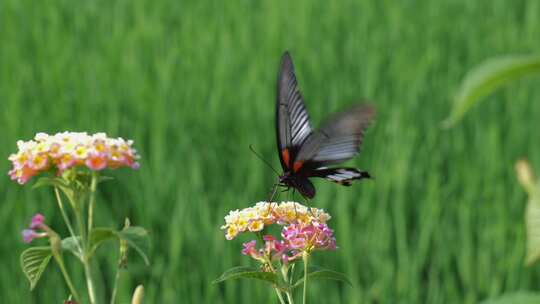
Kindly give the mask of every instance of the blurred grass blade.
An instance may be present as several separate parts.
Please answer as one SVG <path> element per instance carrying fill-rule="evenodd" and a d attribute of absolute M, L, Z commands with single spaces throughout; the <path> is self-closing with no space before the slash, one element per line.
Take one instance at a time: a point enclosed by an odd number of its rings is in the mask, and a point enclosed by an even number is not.
<path fill-rule="evenodd" d="M 526 223 L 527 243 L 526 264 L 530 265 L 536 262 L 540 257 L 540 198 L 538 189 L 535 189 L 535 191 L 531 192 L 529 198 L 526 209 L 525 219 Z"/>
<path fill-rule="evenodd" d="M 456 124 L 474 104 L 478 103 L 482 98 L 511 81 L 529 75 L 536 73 L 540 73 L 540 55 L 508 55 L 489 59 L 472 70 L 466 75 L 464 80 L 461 85 L 454 100 L 450 115 L 443 123 L 443 127 L 450 127 Z"/>
<path fill-rule="evenodd" d="M 527 160 L 522 159 L 517 162 L 515 167 L 518 180 L 522 186 L 527 192 L 529 196 L 525 214 L 527 242 L 526 263 L 528 265 L 535 263 L 540 257 L 540 189 L 537 183 L 531 168 Z"/>
<path fill-rule="evenodd" d="M 220 277 L 213 281 L 214 284 L 222 282 L 230 279 L 245 278 L 252 279 L 256 279 L 268 282 L 274 284 L 278 283 L 277 277 L 274 273 L 268 272 L 264 272 L 256 268 L 251 267 L 239 266 L 240 267 L 235 267 L 228 270 L 223 273 Z"/>
<path fill-rule="evenodd" d="M 21 266 L 24 273 L 28 279 L 30 283 L 30 289 L 33 290 L 47 266 L 52 256 L 50 247 L 43 246 L 41 247 L 32 247 L 25 250 L 20 256 Z"/>
<path fill-rule="evenodd" d="M 481 304 L 533 304 L 540 303 L 540 293 L 526 292 L 514 292 L 516 293 L 511 293 L 502 296 L 498 298 L 486 300 Z"/>
<path fill-rule="evenodd" d="M 540 256 L 540 202 L 537 195 L 531 196 L 526 208 L 526 221 L 527 243 L 526 264 L 530 265 L 537 261 Z"/>
<path fill-rule="evenodd" d="M 352 284 L 345 274 L 335 271 L 316 266 L 312 266 L 309 270 L 307 275 L 310 280 L 315 279 L 319 279 L 339 281 L 344 282 L 351 286 Z M 304 278 L 300 278 L 293 286 L 293 289 L 303 284 Z"/>

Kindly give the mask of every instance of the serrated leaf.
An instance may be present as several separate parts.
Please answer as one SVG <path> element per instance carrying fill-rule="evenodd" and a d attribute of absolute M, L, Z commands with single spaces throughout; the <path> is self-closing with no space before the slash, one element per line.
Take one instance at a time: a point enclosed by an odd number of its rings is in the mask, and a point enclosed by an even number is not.
<path fill-rule="evenodd" d="M 146 264 L 149 265 L 148 255 L 150 248 L 150 242 L 149 235 L 146 229 L 136 226 L 132 226 L 119 231 L 115 232 L 116 236 L 122 240 L 126 241 L 128 245 L 136 251 L 143 259 Z"/>
<path fill-rule="evenodd" d="M 277 285 L 278 279 L 275 273 L 268 272 L 264 272 L 256 268 L 244 266 L 238 266 L 240 267 L 235 267 L 228 270 L 223 273 L 220 277 L 213 281 L 214 284 L 222 282 L 231 279 L 236 279 L 240 278 L 253 279 L 264 281 L 273 284 Z"/>
<path fill-rule="evenodd" d="M 450 115 L 442 124 L 446 127 L 450 127 L 459 121 L 472 106 L 482 100 L 482 98 L 496 90 L 509 82 L 528 75 L 540 73 L 540 55 L 507 55 L 505 56 L 489 59 L 472 70 L 466 75 L 462 83 L 454 100 Z"/>
<path fill-rule="evenodd" d="M 328 280 L 340 281 L 346 283 L 352 287 L 352 284 L 345 274 L 332 270 L 323 268 L 318 266 L 312 266 L 308 268 L 308 272 L 307 276 L 309 280 L 319 279 Z M 294 284 L 293 284 L 292 288 L 295 288 L 303 284 L 304 277 L 300 279 Z"/>
<path fill-rule="evenodd" d="M 526 292 L 517 292 L 509 294 L 503 295 L 497 298 L 491 299 L 481 302 L 483 304 L 533 304 L 540 303 L 540 293 Z"/>
<path fill-rule="evenodd" d="M 66 251 L 70 251 L 73 254 L 80 260 L 82 261 L 82 258 L 80 254 L 79 247 L 77 243 L 80 239 L 79 235 L 76 237 L 68 237 L 63 239 L 61 243 L 62 250 Z"/>
<path fill-rule="evenodd" d="M 44 246 L 38 247 L 32 247 L 27 249 L 23 251 L 20 257 L 21 265 L 23 271 L 30 283 L 30 289 L 33 290 L 47 266 L 52 256 L 52 253 L 50 247 Z"/>
<path fill-rule="evenodd" d="M 525 220 L 526 224 L 527 244 L 526 264 L 530 265 L 536 262 L 540 257 L 540 197 L 538 189 L 534 189 L 536 190 L 530 193 L 529 200 L 526 207 Z"/>

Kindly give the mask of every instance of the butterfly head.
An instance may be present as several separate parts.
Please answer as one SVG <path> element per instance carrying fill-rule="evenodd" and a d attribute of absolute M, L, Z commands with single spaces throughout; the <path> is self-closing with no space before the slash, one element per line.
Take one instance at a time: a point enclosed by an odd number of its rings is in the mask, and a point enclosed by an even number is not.
<path fill-rule="evenodd" d="M 284 186 L 288 185 L 291 179 L 291 172 L 287 171 L 280 175 L 278 179 L 278 183 L 283 186 Z"/>

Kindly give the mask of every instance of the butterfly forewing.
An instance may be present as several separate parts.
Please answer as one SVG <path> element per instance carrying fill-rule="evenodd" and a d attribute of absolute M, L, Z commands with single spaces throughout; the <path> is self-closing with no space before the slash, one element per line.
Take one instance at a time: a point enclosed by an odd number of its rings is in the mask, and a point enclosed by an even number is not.
<path fill-rule="evenodd" d="M 284 170 L 290 169 L 300 147 L 312 132 L 308 114 L 301 94 L 298 88 L 293 66 L 292 59 L 287 51 L 282 57 L 278 79 L 276 107 L 276 120 L 277 142 L 279 151 L 280 161 Z"/>
<path fill-rule="evenodd" d="M 305 141 L 301 147 L 295 159 L 295 163 L 302 163 L 311 167 L 330 165 L 342 162 L 347 160 L 359 153 L 364 133 L 375 113 L 374 108 L 370 106 L 363 105 L 359 105 L 337 114 L 324 123 L 321 128 L 310 135 Z"/>

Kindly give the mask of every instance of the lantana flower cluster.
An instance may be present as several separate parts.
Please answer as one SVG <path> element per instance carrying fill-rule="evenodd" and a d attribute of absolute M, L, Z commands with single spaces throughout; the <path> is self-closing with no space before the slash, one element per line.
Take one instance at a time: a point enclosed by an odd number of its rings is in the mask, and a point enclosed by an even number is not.
<path fill-rule="evenodd" d="M 139 167 L 137 161 L 140 157 L 132 146 L 133 141 L 120 138 L 110 138 L 104 133 L 98 133 L 90 135 L 85 132 L 64 132 L 53 135 L 42 133 L 37 133 L 33 140 L 17 142 L 18 152 L 9 156 L 13 166 L 8 175 L 22 185 L 32 177 L 42 172 L 55 168 L 59 174 L 66 170 L 76 166 L 85 166 L 92 170 L 97 171 L 107 168 L 130 167 L 135 169 Z"/>
<path fill-rule="evenodd" d="M 230 211 L 225 218 L 225 224 L 220 228 L 226 231 L 226 240 L 232 240 L 240 233 L 248 231 L 255 232 L 263 230 L 265 226 L 271 225 L 276 223 L 280 225 L 285 225 L 293 223 L 302 223 L 307 224 L 315 221 L 319 223 L 325 223 L 332 217 L 321 209 L 311 207 L 309 208 L 296 202 L 285 202 L 279 203 L 271 202 L 258 202 L 255 206 L 239 210 Z"/>
<path fill-rule="evenodd" d="M 270 203 L 266 202 L 259 202 L 255 206 L 240 210 L 231 211 L 225 218 L 226 224 L 220 228 L 226 231 L 226 238 L 231 241 L 239 234 L 245 232 L 258 232 L 263 230 L 265 226 L 275 224 L 283 226 L 280 241 L 270 234 L 262 237 L 263 244 L 261 248 L 257 248 L 257 241 L 253 240 L 243 244 L 242 254 L 249 256 L 262 263 L 266 263 L 276 260 L 280 260 L 285 264 L 302 257 L 303 252 L 309 253 L 316 250 L 336 250 L 336 241 L 332 231 L 326 223 L 331 217 L 323 209 L 310 208 L 295 202 Z"/>

